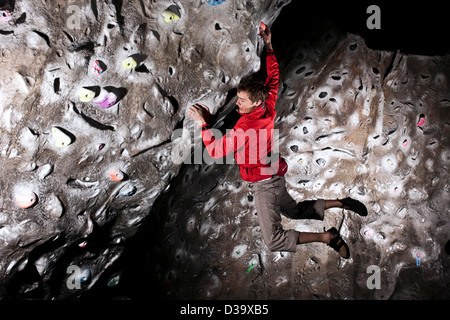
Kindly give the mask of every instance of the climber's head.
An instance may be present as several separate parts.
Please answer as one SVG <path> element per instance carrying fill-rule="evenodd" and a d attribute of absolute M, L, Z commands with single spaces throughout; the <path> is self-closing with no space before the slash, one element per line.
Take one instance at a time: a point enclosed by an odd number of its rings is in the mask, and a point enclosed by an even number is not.
<path fill-rule="evenodd" d="M 268 98 L 268 94 L 265 87 L 263 82 L 253 77 L 243 79 L 237 88 L 237 94 L 238 98 L 237 105 L 241 113 L 249 113 L 264 102 Z"/>

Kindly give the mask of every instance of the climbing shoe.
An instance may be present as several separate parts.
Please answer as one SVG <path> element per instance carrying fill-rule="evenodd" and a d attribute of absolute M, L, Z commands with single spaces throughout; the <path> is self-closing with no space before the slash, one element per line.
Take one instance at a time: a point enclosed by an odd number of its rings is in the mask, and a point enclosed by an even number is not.
<path fill-rule="evenodd" d="M 340 201 L 342 204 L 344 209 L 347 209 L 352 211 L 360 215 L 361 216 L 367 216 L 368 214 L 368 212 L 366 207 L 364 204 L 357 200 L 348 197 L 346 198 L 341 200 L 337 200 Z"/>
<path fill-rule="evenodd" d="M 326 244 L 330 247 L 336 251 L 342 258 L 347 259 L 350 257 L 350 253 L 348 245 L 346 243 L 339 234 L 336 228 L 332 227 L 334 228 L 328 229 L 330 230 L 325 231 L 325 227 L 323 231 L 327 232 L 331 233 L 333 237 L 332 238 L 329 244 Z"/>

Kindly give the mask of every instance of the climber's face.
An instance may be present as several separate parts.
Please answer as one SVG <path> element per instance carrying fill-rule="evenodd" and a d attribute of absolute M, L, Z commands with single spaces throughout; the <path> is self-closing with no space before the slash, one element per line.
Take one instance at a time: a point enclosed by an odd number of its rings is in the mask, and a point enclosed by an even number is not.
<path fill-rule="evenodd" d="M 261 101 L 254 102 L 253 103 L 249 97 L 249 94 L 245 91 L 238 91 L 237 95 L 238 99 L 236 104 L 239 108 L 239 112 L 243 114 L 245 114 L 249 113 L 262 103 Z"/>

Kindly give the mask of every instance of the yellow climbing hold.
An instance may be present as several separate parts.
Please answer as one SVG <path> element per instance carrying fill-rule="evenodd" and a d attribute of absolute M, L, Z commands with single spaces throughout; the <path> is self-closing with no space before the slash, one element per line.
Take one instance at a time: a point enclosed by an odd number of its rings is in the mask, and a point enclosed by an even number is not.
<path fill-rule="evenodd" d="M 53 127 L 52 130 L 52 134 L 55 140 L 55 143 L 57 147 L 62 148 L 60 147 L 65 147 L 71 144 L 72 143 L 72 139 L 65 133 L 63 131 L 56 127 Z"/>
<path fill-rule="evenodd" d="M 95 92 L 91 90 L 87 89 L 83 87 L 79 89 L 79 91 L 80 101 L 85 102 L 89 102 L 93 100 L 95 96 Z"/>
<path fill-rule="evenodd" d="M 175 20 L 179 20 L 180 18 L 177 14 L 168 9 L 164 11 L 163 14 L 165 22 L 171 22 Z"/>
<path fill-rule="evenodd" d="M 133 69 L 137 66 L 137 62 L 132 57 L 128 57 L 122 61 L 122 64 L 123 68 L 128 69 Z"/>

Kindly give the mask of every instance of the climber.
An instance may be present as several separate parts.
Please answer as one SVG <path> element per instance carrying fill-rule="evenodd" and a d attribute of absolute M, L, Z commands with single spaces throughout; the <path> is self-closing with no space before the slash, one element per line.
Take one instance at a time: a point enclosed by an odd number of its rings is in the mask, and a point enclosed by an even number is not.
<path fill-rule="evenodd" d="M 202 129 L 202 139 L 211 158 L 222 158 L 233 152 L 240 169 L 241 178 L 247 182 L 254 195 L 256 208 L 264 242 L 271 251 L 284 251 L 295 252 L 298 244 L 314 242 L 322 242 L 334 249 L 342 257 L 348 259 L 350 255 L 348 246 L 334 227 L 321 233 L 299 232 L 295 230 L 284 230 L 281 223 L 281 214 L 292 219 L 311 219 L 324 220 L 324 210 L 335 207 L 344 208 L 353 211 L 362 216 L 367 216 L 367 208 L 359 201 L 349 198 L 338 200 L 323 200 L 323 199 L 304 201 L 298 203 L 287 193 L 284 175 L 287 170 L 287 164 L 282 157 L 273 154 L 272 138 L 276 114 L 275 107 L 279 83 L 279 72 L 278 63 L 272 45 L 271 30 L 261 22 L 260 35 L 266 47 L 267 77 L 265 84 L 253 79 L 244 79 L 237 87 L 237 102 L 238 112 L 241 116 L 232 130 L 222 137 L 215 137 L 208 122 L 210 113 L 207 106 L 200 104 L 195 104 L 189 108 L 188 114 Z M 252 134 L 248 134 L 249 131 L 256 132 L 257 138 L 252 140 Z"/>

